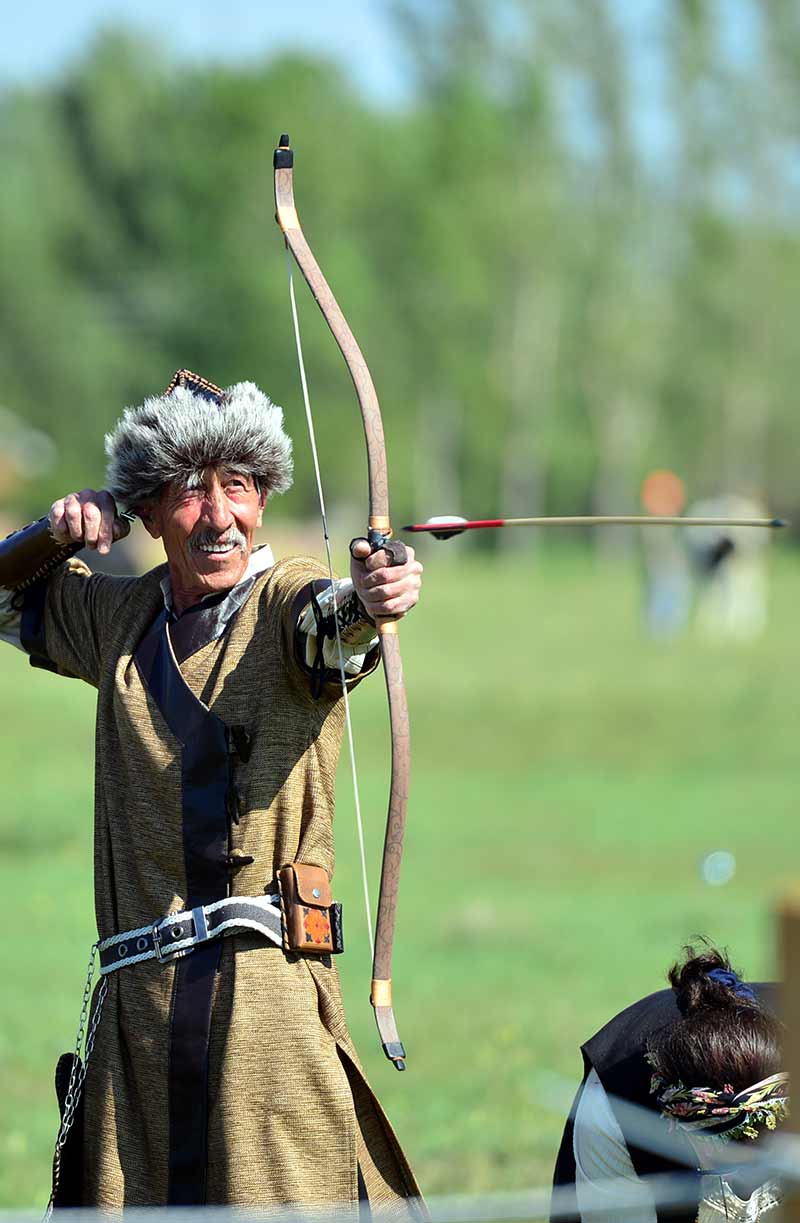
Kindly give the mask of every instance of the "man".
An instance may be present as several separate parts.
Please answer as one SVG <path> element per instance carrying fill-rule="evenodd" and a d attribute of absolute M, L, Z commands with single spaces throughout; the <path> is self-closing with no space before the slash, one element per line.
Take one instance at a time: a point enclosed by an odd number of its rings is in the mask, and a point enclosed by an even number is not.
<path fill-rule="evenodd" d="M 98 688 L 95 821 L 95 896 L 103 979 L 94 1001 L 96 1036 L 85 1082 L 79 1201 L 97 1207 L 179 1204 L 396 1203 L 418 1196 L 416 1181 L 360 1067 L 347 1031 L 334 960 L 336 910 L 328 894 L 333 862 L 334 779 L 344 716 L 332 635 L 333 599 L 318 564 L 304 558 L 275 561 L 268 547 L 252 548 L 267 500 L 291 484 L 291 443 L 282 428 L 282 412 L 250 382 L 224 390 L 181 370 L 165 393 L 127 411 L 106 441 L 109 491 L 72 494 L 53 503 L 49 528 L 56 544 L 107 552 L 127 528 L 117 517 L 117 506 L 140 516 L 149 534 L 163 542 L 167 563 L 138 579 L 94 575 L 73 559 L 4 604 L 3 637 L 17 640 L 38 664 L 83 679 Z M 418 600 L 421 569 L 410 548 L 407 563 L 392 567 L 365 542 L 356 546 L 350 582 L 338 583 L 337 602 L 350 684 L 378 665 L 374 618 L 404 615 Z M 293 949 L 289 919 L 298 912 L 308 918 L 313 955 Z M 204 938 L 224 918 L 233 934 Z M 181 917 L 153 929 L 165 913 Z M 61 1180 L 74 1178 L 76 1155 Z M 174 956 L 188 939 L 191 954 Z"/>

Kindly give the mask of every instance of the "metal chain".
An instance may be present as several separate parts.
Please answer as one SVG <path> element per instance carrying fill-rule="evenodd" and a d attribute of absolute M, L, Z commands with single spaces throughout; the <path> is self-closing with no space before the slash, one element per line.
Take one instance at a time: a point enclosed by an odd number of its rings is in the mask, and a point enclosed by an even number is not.
<path fill-rule="evenodd" d="M 62 1116 L 54 1151 L 52 1191 L 44 1218 L 44 1223 L 51 1219 L 60 1179 L 62 1153 L 69 1131 L 72 1127 L 80 1100 L 88 1065 L 94 1046 L 105 999 L 108 991 L 107 977 L 102 978 L 95 1007 L 87 1032 L 86 1027 L 91 1004 L 92 985 L 98 948 L 98 943 L 94 943 L 91 949 L 74 1053 Z"/>

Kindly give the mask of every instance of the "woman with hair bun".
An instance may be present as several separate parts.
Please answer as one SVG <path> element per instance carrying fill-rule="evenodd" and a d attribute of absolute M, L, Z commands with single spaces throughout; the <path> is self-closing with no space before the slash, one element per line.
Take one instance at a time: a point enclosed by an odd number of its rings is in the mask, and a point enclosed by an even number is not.
<path fill-rule="evenodd" d="M 760 1138 L 778 1128 L 788 1114 L 788 1075 L 783 1071 L 782 1025 L 777 1016 L 777 987 L 773 984 L 745 984 L 722 952 L 706 944 L 685 947 L 683 958 L 667 973 L 671 988 L 648 996 L 619 1013 L 583 1046 L 584 1078 L 567 1121 L 553 1179 L 556 1190 L 551 1218 L 589 1223 L 618 1223 L 622 1218 L 637 1223 L 708 1223 L 721 1219 L 756 1223 L 780 1204 L 780 1191 L 752 1159 Z M 654 1189 L 663 1173 L 683 1173 L 681 1179 L 665 1177 L 660 1184 L 681 1192 L 665 1203 Z"/>

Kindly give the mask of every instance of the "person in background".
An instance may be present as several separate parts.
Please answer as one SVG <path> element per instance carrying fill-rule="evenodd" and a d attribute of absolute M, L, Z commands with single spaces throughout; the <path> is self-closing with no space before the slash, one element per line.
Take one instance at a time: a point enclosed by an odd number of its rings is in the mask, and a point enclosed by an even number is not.
<path fill-rule="evenodd" d="M 688 1223 L 706 1223 L 721 1218 L 753 1223 L 780 1205 L 780 1187 L 747 1161 L 760 1138 L 777 1128 L 788 1114 L 788 1076 L 783 1070 L 782 1026 L 776 1015 L 777 991 L 775 984 L 745 985 L 722 952 L 708 945 L 688 948 L 667 975 L 672 988 L 649 995 L 617 1015 L 583 1046 L 584 1076 L 565 1128 L 554 1176 L 560 1206 L 568 1194 L 574 1213 L 568 1217 L 590 1223 L 617 1223 L 621 1218 L 650 1223 L 667 1219 Z M 648 1178 L 667 1172 L 688 1174 L 689 1205 L 659 1205 Z M 638 1107 L 662 1116 L 664 1143 L 648 1142 Z M 566 1218 L 563 1210 L 553 1209 L 552 1220 Z"/>
<path fill-rule="evenodd" d="M 644 596 L 645 621 L 649 634 L 654 638 L 663 640 L 673 638 L 686 629 L 691 605 L 691 577 L 685 543 L 678 528 L 665 526 L 657 530 L 643 528 L 640 532 Z M 674 517 L 682 514 L 686 501 L 685 485 L 677 474 L 669 470 L 658 469 L 650 472 L 643 482 L 640 491 L 641 506 L 649 515 Z"/>
<path fill-rule="evenodd" d="M 752 640 L 762 635 L 767 627 L 767 559 L 771 532 L 753 530 L 743 527 L 706 527 L 688 531 L 686 543 L 693 568 L 695 592 L 694 618 L 700 631 L 711 640 Z M 725 495 L 696 502 L 688 510 L 689 515 L 703 517 L 757 518 L 766 516 L 763 503 L 755 498 L 736 495 Z"/>

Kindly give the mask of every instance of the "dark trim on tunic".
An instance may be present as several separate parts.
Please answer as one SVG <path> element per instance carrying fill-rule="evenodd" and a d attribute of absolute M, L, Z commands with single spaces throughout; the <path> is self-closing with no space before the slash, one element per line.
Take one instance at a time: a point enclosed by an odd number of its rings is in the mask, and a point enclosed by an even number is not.
<path fill-rule="evenodd" d="M 242 600 L 236 599 L 229 615 L 220 614 L 226 600 L 187 622 L 189 630 L 182 630 L 183 618 L 170 629 L 167 610 L 162 611 L 136 651 L 135 661 L 143 681 L 181 747 L 182 827 L 187 888 L 186 907 L 192 907 L 224 898 L 229 892 L 227 796 L 230 782 L 230 760 L 227 728 L 191 691 L 181 675 L 172 641 L 173 635 L 179 640 L 184 658 L 225 632 Z M 169 1152 L 168 1205 L 203 1205 L 206 1198 L 208 1098 L 208 1055 L 214 982 L 221 951 L 220 943 L 209 943 L 176 963 L 169 1037 Z"/>
<path fill-rule="evenodd" d="M 46 580 L 40 580 L 24 591 L 20 624 L 20 643 L 27 654 L 32 667 L 57 672 L 57 666 L 49 656 L 46 645 L 44 619 L 48 584 Z"/>
<path fill-rule="evenodd" d="M 209 903 L 227 895 L 228 869 L 225 859 L 228 849 L 228 826 L 226 804 L 230 767 L 226 726 L 193 694 L 180 673 L 171 645 L 172 630 L 167 631 L 166 612 L 162 612 L 136 652 L 136 664 L 142 678 L 159 708 L 170 731 L 181 744 L 183 838 L 187 884 L 186 908 Z"/>
<path fill-rule="evenodd" d="M 214 983 L 221 952 L 221 940 L 216 940 L 198 949 L 176 965 L 169 1049 L 169 1169 L 167 1206 L 202 1205 L 206 1204 L 208 1120 L 208 1056 Z"/>

